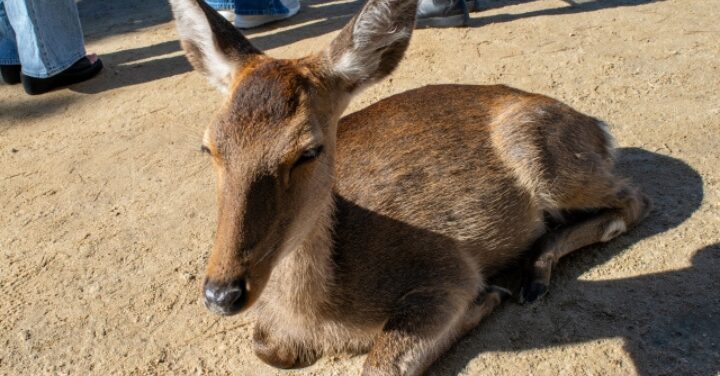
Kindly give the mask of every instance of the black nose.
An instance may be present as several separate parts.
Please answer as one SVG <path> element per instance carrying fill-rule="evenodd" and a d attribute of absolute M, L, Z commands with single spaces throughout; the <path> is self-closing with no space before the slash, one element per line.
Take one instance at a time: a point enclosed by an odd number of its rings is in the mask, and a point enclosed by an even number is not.
<path fill-rule="evenodd" d="M 244 308 L 247 298 L 246 284 L 244 279 L 238 279 L 231 283 L 217 283 L 209 280 L 205 282 L 204 290 L 205 304 L 207 308 L 216 313 L 224 315 L 231 315 L 239 312 Z"/>

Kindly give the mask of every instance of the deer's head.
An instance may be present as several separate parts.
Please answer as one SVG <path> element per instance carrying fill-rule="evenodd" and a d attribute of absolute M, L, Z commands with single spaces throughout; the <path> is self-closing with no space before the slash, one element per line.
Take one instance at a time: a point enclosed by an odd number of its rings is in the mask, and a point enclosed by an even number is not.
<path fill-rule="evenodd" d="M 204 286 L 206 304 L 212 311 L 222 314 L 234 314 L 252 305 L 261 293 L 276 262 L 286 252 L 292 252 L 306 236 L 331 204 L 337 121 L 352 96 L 362 88 L 388 75 L 397 65 L 407 48 L 414 24 L 416 0 L 370 0 L 339 34 L 325 51 L 296 60 L 273 59 L 254 48 L 242 34 L 201 0 L 171 0 L 182 44 L 192 65 L 227 96 L 215 119 L 206 127 L 202 147 L 212 159 L 217 178 L 218 225 Z"/>

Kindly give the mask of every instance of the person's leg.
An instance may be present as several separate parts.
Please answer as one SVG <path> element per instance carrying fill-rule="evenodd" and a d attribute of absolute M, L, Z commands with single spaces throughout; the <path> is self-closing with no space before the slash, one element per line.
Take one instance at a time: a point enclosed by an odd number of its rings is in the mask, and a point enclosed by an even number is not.
<path fill-rule="evenodd" d="M 3 0 L 7 17 L 16 37 L 18 54 L 22 70 L 22 80 L 25 91 L 32 95 L 41 94 L 58 88 L 87 80 L 95 76 L 102 68 L 102 63 L 94 54 L 86 55 L 77 7 L 74 0 Z"/>
<path fill-rule="evenodd" d="M 296 14 L 300 8 L 299 0 L 235 0 L 235 26 L 242 28 L 250 28 L 259 26 L 271 22 L 288 18 Z"/>
<path fill-rule="evenodd" d="M 417 19 L 416 26 L 420 28 L 425 27 L 456 27 L 467 26 L 469 21 L 469 13 L 467 4 L 465 0 L 419 0 L 417 11 Z"/>
<path fill-rule="evenodd" d="M 224 17 L 231 22 L 234 20 L 235 14 L 234 10 L 235 8 L 235 0 L 206 0 L 204 1 Z"/>
<path fill-rule="evenodd" d="M 205 0 L 206 3 L 216 10 L 234 10 L 235 6 L 235 0 Z"/>
<path fill-rule="evenodd" d="M 15 35 L 8 18 L 4 6 L 4 1 L 0 0 L 0 65 L 19 65 L 20 63 Z"/>
<path fill-rule="evenodd" d="M 290 9 L 289 8 L 296 4 L 300 4 L 296 1 L 280 0 L 235 0 L 235 12 L 239 15 L 284 15 L 290 13 Z"/>
<path fill-rule="evenodd" d="M 235 26 L 239 28 L 253 28 L 268 23 L 288 18 L 294 15 L 299 11 L 300 5 L 299 0 L 206 0 L 204 1 L 229 21 L 234 21 Z"/>
<path fill-rule="evenodd" d="M 2 75 L 3 81 L 10 85 L 20 83 L 20 62 L 17 49 L 17 45 L 14 32 L 9 22 L 4 6 L 4 1 L 0 0 L 0 74 Z"/>
<path fill-rule="evenodd" d="M 11 25 L 15 32 L 20 60 L 24 75 L 39 78 L 46 78 L 64 71 L 86 55 L 81 27 L 76 4 L 73 0 L 5 0 L 5 8 Z"/>

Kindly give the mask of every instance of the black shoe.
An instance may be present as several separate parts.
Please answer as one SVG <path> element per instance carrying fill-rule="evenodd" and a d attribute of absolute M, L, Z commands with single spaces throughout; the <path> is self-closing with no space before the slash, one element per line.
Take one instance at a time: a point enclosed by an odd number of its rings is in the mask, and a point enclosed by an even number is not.
<path fill-rule="evenodd" d="M 9 85 L 13 85 L 21 83 L 21 65 L 0 65 L 0 73 L 4 82 Z"/>
<path fill-rule="evenodd" d="M 469 16 L 468 7 L 465 0 L 418 0 L 416 27 L 458 27 L 467 26 L 469 21 Z"/>
<path fill-rule="evenodd" d="M 27 94 L 34 95 L 42 94 L 58 88 L 86 81 L 99 73 L 103 66 L 99 57 L 95 63 L 91 63 L 87 57 L 83 57 L 70 67 L 63 71 L 53 76 L 46 78 L 38 78 L 22 75 L 22 80 L 24 88 Z"/>

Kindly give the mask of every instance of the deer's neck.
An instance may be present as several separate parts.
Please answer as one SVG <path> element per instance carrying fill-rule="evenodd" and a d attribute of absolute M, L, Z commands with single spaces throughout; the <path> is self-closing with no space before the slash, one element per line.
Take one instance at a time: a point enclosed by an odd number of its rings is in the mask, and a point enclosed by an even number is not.
<path fill-rule="evenodd" d="M 305 231 L 307 235 L 299 239 L 291 240 L 292 244 L 288 244 L 287 254 L 279 263 L 273 272 L 276 277 L 276 287 L 286 308 L 293 314 L 316 315 L 327 306 L 334 275 L 332 259 L 332 237 L 333 215 L 335 208 L 335 203 L 333 195 L 329 193 L 316 220 L 300 226 L 311 226 Z"/>

